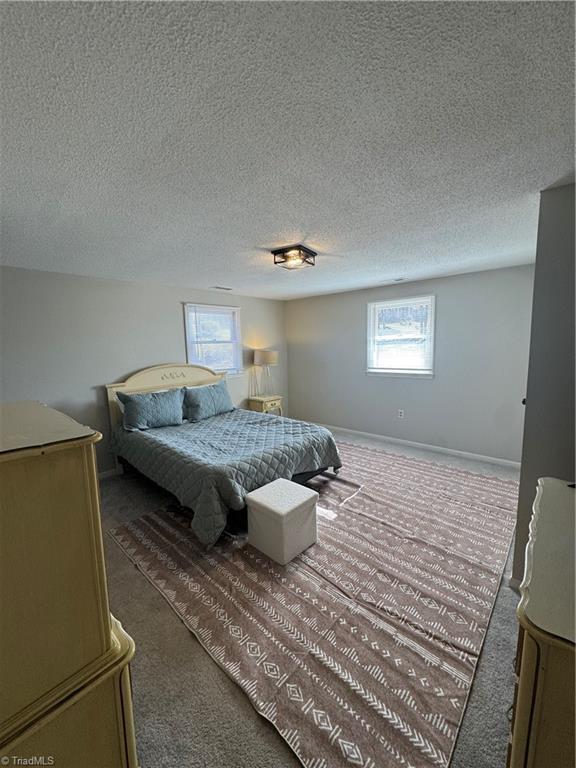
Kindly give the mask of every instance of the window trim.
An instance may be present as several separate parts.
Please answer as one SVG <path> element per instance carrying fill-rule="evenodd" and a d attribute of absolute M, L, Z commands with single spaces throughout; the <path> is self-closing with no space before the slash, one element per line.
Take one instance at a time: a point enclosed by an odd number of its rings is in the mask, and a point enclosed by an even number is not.
<path fill-rule="evenodd" d="M 183 302 L 183 309 L 185 340 L 186 362 L 191 365 L 203 365 L 207 367 L 206 363 L 191 359 L 190 350 L 192 343 L 189 337 L 188 318 L 189 318 L 190 308 L 203 308 L 213 310 L 226 310 L 230 312 L 233 317 L 234 329 L 234 334 L 235 338 L 226 342 L 218 340 L 204 342 L 211 343 L 234 344 L 234 360 L 237 366 L 230 369 L 212 369 L 219 373 L 224 373 L 228 377 L 243 375 L 245 373 L 243 357 L 243 347 L 241 325 L 241 307 L 234 305 L 219 305 L 196 302 Z"/>
<path fill-rule="evenodd" d="M 436 298 L 434 294 L 420 296 L 409 296 L 397 298 L 384 299 L 367 303 L 366 348 L 366 374 L 372 376 L 378 376 L 401 377 L 421 379 L 432 379 L 435 374 L 435 335 L 436 313 Z M 378 305 L 401 305 L 425 300 L 429 301 L 432 314 L 430 328 L 431 368 L 423 369 L 413 369 L 373 368 L 369 366 L 373 341 L 372 308 Z"/>

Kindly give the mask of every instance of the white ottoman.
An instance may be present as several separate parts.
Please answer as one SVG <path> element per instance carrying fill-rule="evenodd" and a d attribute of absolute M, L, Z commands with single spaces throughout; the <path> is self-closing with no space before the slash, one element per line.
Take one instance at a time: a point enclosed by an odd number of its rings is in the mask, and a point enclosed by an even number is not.
<path fill-rule="evenodd" d="M 315 543 L 317 538 L 316 517 L 316 504 L 318 493 L 306 487 L 284 479 L 278 479 L 248 494 L 246 498 L 248 509 L 248 540 L 251 545 L 277 562 L 283 565 L 289 562 L 296 556 Z"/>

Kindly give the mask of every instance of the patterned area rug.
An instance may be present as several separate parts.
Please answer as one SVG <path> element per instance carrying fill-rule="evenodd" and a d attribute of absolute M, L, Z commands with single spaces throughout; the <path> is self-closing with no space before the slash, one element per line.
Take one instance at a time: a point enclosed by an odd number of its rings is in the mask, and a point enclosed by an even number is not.
<path fill-rule="evenodd" d="M 518 484 L 358 445 L 339 443 L 344 466 L 339 477 L 320 476 L 309 483 L 319 491 L 318 543 L 287 566 L 279 566 L 248 545 L 243 538 L 226 536 L 208 553 L 197 543 L 183 519 L 164 509 L 109 532 L 122 549 L 164 597 L 212 657 L 244 691 L 257 711 L 272 723 L 307 768 L 358 766 L 362 768 L 448 766 L 453 749 L 514 530 Z"/>

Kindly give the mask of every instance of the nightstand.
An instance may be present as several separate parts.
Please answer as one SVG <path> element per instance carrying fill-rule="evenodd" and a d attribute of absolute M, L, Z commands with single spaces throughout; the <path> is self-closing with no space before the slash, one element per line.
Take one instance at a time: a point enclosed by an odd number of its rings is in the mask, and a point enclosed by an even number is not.
<path fill-rule="evenodd" d="M 264 396 L 255 396 L 248 398 L 247 407 L 250 410 L 256 411 L 264 413 L 269 413 L 276 410 L 281 417 L 282 415 L 282 396 L 278 395 L 266 395 Z"/>

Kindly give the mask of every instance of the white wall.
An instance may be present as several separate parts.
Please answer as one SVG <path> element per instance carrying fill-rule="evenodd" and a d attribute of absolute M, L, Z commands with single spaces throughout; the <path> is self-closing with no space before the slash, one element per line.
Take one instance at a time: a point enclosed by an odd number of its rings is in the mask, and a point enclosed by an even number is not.
<path fill-rule="evenodd" d="M 548 476 L 573 481 L 575 470 L 575 380 L 574 359 L 575 337 L 574 313 L 575 309 L 575 188 L 572 184 L 544 191 L 541 196 L 535 273 L 526 416 L 513 569 L 513 578 L 518 584 L 523 577 L 525 550 L 538 478 Z"/>
<path fill-rule="evenodd" d="M 525 266 L 292 301 L 287 303 L 286 313 L 289 371 L 288 382 L 292 417 L 514 461 L 520 460 L 524 412 L 521 401 L 525 394 L 528 359 L 533 266 Z M 435 376 L 431 379 L 366 375 L 366 304 L 371 301 L 407 296 L 430 295 L 436 295 Z M 405 420 L 397 419 L 397 409 L 405 409 Z"/>
<path fill-rule="evenodd" d="M 186 362 L 182 301 L 240 306 L 243 342 L 248 360 L 250 348 L 274 348 L 280 351 L 280 365 L 273 371 L 279 394 L 287 395 L 283 302 L 233 296 L 216 292 L 90 278 L 4 267 L 0 271 L 1 310 L 0 321 L 0 400 L 40 400 L 109 435 L 104 385 L 121 379 L 138 369 L 163 362 Z M 245 375 L 229 379 L 229 387 L 235 403 L 240 403 L 249 393 L 249 376 Z M 106 440 L 99 448 L 99 466 L 103 471 L 113 466 Z"/>

